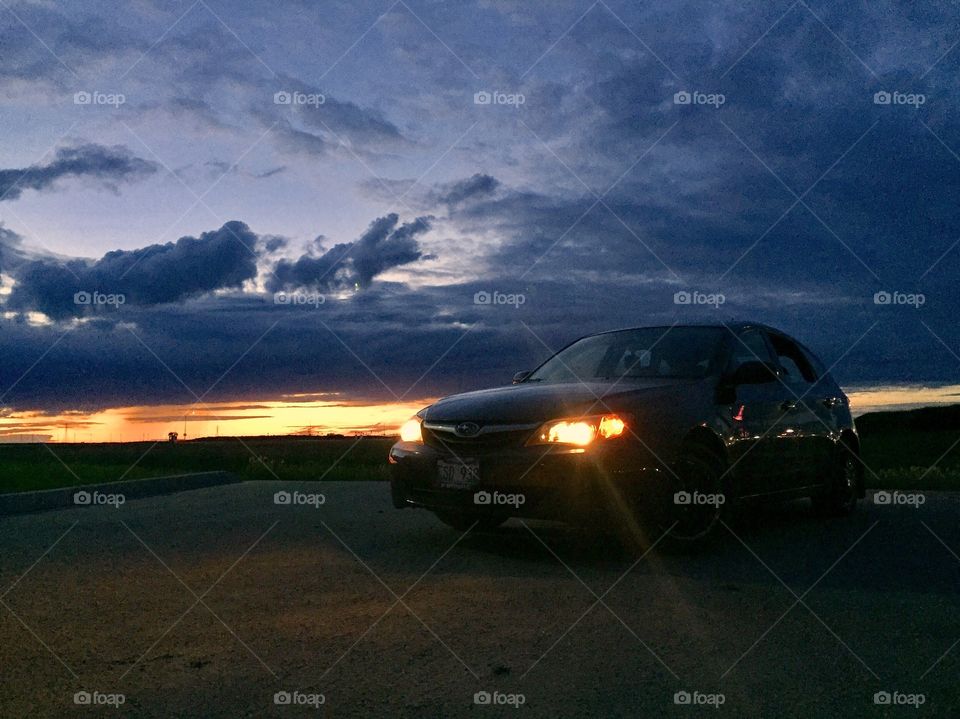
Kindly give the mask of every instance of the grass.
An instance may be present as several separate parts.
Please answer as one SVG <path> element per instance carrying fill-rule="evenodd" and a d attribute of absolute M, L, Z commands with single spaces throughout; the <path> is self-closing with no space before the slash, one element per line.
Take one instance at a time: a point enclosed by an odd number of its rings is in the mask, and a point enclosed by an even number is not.
<path fill-rule="evenodd" d="M 960 490 L 960 432 L 953 430 L 902 430 L 861 431 L 862 455 L 867 468 L 866 481 L 868 487 L 886 489 Z"/>
<path fill-rule="evenodd" d="M 394 439 L 383 437 L 350 438 L 258 437 L 199 440 L 174 444 L 141 442 L 118 444 L 0 444 L 0 493 L 53 488 L 203 471 L 222 470 L 236 472 L 242 479 L 308 481 L 331 480 L 384 480 L 388 478 L 387 452 Z M 960 490 L 960 446 L 953 446 L 960 438 L 960 415 L 955 408 L 936 408 L 910 412 L 889 412 L 867 415 L 858 420 L 868 487 L 878 489 L 923 490 Z"/>
<path fill-rule="evenodd" d="M 45 489 L 204 471 L 223 470 L 235 472 L 244 479 L 308 481 L 327 480 L 387 480 L 387 452 L 394 439 L 380 437 L 332 438 L 268 437 L 260 438 L 201 440 L 173 444 L 144 442 L 105 444 L 0 444 L 0 493 Z"/>

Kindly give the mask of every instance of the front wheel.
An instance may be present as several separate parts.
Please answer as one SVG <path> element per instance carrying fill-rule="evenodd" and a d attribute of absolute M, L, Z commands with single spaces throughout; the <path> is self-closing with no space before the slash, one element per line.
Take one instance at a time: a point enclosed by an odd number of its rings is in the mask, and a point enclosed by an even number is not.
<path fill-rule="evenodd" d="M 646 541 L 660 539 L 661 545 L 667 552 L 682 552 L 701 548 L 717 535 L 723 521 L 730 520 L 736 502 L 726 464 L 716 453 L 695 443 L 691 443 L 682 449 L 678 461 L 664 473 L 659 489 L 639 498 L 651 511 L 639 511 L 643 518 L 639 521 L 647 527 Z"/>
<path fill-rule="evenodd" d="M 854 512 L 859 496 L 859 466 L 858 459 L 849 448 L 843 447 L 841 457 L 837 460 L 832 472 L 828 486 L 823 494 L 813 497 L 814 508 L 819 513 L 825 516 L 848 516 Z"/>

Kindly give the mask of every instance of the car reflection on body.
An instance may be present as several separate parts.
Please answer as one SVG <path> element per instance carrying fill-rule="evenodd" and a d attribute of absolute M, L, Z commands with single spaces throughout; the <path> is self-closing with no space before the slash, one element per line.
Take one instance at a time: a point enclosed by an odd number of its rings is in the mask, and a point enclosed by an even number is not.
<path fill-rule="evenodd" d="M 495 527 L 511 516 L 587 522 L 647 543 L 666 534 L 670 543 L 694 543 L 714 533 L 724 517 L 757 501 L 811 497 L 818 511 L 840 515 L 852 512 L 864 491 L 858 439 L 846 396 L 819 360 L 805 347 L 777 329 L 755 323 L 630 328 L 588 336 L 572 343 L 531 372 L 518 372 L 512 385 L 448 396 L 419 412 L 401 428 L 401 438 L 390 450 L 392 496 L 395 507 L 424 507 L 455 528 Z"/>

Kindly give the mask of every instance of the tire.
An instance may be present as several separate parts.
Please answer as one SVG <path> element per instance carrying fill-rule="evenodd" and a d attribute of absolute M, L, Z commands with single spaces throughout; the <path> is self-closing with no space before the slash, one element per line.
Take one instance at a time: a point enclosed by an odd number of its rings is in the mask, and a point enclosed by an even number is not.
<path fill-rule="evenodd" d="M 638 523 L 646 527 L 643 547 L 638 546 L 635 538 L 630 543 L 633 549 L 646 549 L 654 542 L 665 551 L 675 553 L 699 550 L 716 537 L 723 521 L 729 523 L 735 502 L 730 479 L 726 472 L 726 462 L 713 451 L 699 443 L 690 443 L 682 448 L 679 458 L 670 471 L 664 471 L 662 491 L 652 498 L 650 493 L 642 493 L 636 498 Z M 714 503 L 694 503 L 694 493 L 702 499 L 704 495 L 713 495 Z M 685 505 L 682 492 L 691 499 Z"/>
<path fill-rule="evenodd" d="M 500 516 L 479 515 L 470 512 L 446 511 L 435 511 L 434 513 L 442 522 L 459 531 L 466 531 L 472 527 L 482 530 L 491 530 L 496 528 L 503 524 L 507 518 Z"/>
<path fill-rule="evenodd" d="M 842 444 L 838 449 L 838 455 L 831 470 L 829 484 L 825 492 L 812 498 L 815 511 L 823 516 L 850 516 L 855 510 L 859 496 L 860 474 L 860 465 L 858 456 L 854 454 L 854 450 Z"/>

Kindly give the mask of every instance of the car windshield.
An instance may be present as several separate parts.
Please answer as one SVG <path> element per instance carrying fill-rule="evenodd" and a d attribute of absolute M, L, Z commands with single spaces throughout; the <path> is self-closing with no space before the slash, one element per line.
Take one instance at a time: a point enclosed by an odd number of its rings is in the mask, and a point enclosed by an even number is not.
<path fill-rule="evenodd" d="M 678 378 L 703 378 L 714 364 L 725 331 L 719 327 L 656 327 L 609 332 L 584 338 L 563 349 L 530 375 L 527 381 L 560 382 L 571 382 L 601 379 Z"/>

